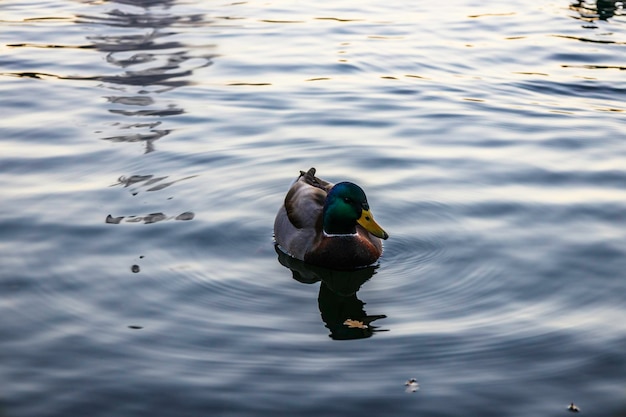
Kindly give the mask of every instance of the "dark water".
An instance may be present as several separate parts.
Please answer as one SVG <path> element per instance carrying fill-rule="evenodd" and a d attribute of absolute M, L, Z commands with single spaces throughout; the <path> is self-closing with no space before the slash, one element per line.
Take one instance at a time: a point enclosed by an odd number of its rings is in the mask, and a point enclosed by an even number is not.
<path fill-rule="evenodd" d="M 3 196 L 0 212 L 0 416 L 399 416 L 565 416 L 572 401 L 588 416 L 626 416 L 626 105 L 626 20 L 621 2 L 418 2 L 308 2 L 46 1 L 1 2 L 0 109 L 0 180 Z M 273 217 L 297 171 L 314 166 L 327 181 L 353 180 L 364 188 L 376 219 L 391 235 L 378 266 L 353 273 L 336 273 L 278 257 L 272 242 Z M 414 377 L 420 390 L 407 393 L 404 383 Z M 364 328 L 345 326 L 346 319 L 371 323 Z"/>

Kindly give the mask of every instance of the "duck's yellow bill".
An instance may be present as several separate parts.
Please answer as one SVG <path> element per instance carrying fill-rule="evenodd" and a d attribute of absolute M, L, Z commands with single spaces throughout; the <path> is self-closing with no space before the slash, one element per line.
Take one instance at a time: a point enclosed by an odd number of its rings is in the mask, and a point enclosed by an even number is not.
<path fill-rule="evenodd" d="M 374 221 L 373 216 L 369 210 L 362 210 L 362 216 L 356 221 L 369 232 L 378 237 L 382 239 L 386 239 L 390 236 Z"/>

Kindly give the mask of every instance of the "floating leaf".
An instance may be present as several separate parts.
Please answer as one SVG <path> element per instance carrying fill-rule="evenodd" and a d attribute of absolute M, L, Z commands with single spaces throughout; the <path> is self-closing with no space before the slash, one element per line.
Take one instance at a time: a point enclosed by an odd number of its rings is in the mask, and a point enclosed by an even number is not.
<path fill-rule="evenodd" d="M 343 324 L 351 328 L 368 329 L 368 326 L 361 321 L 350 319 L 346 319 Z"/>

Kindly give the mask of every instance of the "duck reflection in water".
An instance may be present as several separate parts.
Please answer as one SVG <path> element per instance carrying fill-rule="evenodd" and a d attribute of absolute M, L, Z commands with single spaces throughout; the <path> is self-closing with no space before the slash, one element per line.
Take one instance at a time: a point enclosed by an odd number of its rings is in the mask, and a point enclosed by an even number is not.
<path fill-rule="evenodd" d="M 291 257 L 275 247 L 279 262 L 291 270 L 295 280 L 305 284 L 321 283 L 318 296 L 318 305 L 322 319 L 329 330 L 331 338 L 337 340 L 362 339 L 371 337 L 374 333 L 385 330 L 372 325 L 375 320 L 386 318 L 386 315 L 368 315 L 364 309 L 365 303 L 358 298 L 357 294 L 362 284 L 369 280 L 376 272 L 377 266 L 371 266 L 350 271 L 342 271 L 329 269 L 309 264 Z"/>

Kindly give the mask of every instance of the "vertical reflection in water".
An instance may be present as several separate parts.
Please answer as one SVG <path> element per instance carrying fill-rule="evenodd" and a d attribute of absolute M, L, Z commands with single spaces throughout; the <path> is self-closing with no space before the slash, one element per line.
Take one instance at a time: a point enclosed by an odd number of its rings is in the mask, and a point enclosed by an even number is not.
<path fill-rule="evenodd" d="M 111 106 L 108 111 L 112 114 L 124 116 L 123 120 L 112 125 L 116 130 L 115 134 L 106 133 L 102 139 L 114 142 L 134 143 L 139 142 L 144 144 L 146 153 L 155 151 L 154 143 L 173 131 L 162 124 L 165 117 L 183 114 L 184 110 L 175 103 L 165 101 L 161 95 L 176 88 L 191 84 L 190 78 L 194 70 L 211 65 L 213 55 L 209 53 L 201 54 L 191 54 L 191 47 L 173 39 L 180 32 L 189 27 L 203 26 L 209 24 L 201 14 L 176 15 L 172 8 L 176 2 L 172 0 L 120 0 L 115 2 L 121 4 L 143 9 L 140 13 L 116 9 L 99 16 L 83 15 L 77 16 L 77 23 L 99 25 L 115 28 L 112 35 L 104 34 L 87 37 L 93 47 L 106 55 L 106 62 L 123 71 L 119 74 L 97 76 L 92 78 L 101 80 L 112 93 L 106 97 Z M 195 46 L 196 51 L 212 47 L 202 47 Z M 127 29 L 127 33 L 118 34 L 121 29 Z M 158 13 L 153 11 L 157 7 L 163 10 Z"/>
<path fill-rule="evenodd" d="M 612 0 L 596 0 L 595 5 L 585 0 L 577 0 L 570 5 L 570 8 L 577 11 L 580 15 L 581 19 L 592 22 L 596 20 L 607 20 L 615 16 L 621 16 L 623 9 L 623 2 L 620 2 Z"/>

